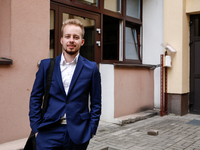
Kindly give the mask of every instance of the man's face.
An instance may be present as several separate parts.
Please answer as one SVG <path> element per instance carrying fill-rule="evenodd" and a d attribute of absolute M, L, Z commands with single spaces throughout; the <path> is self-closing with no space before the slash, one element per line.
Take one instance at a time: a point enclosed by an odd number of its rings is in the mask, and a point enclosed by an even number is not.
<path fill-rule="evenodd" d="M 82 37 L 82 31 L 80 27 L 75 25 L 66 25 L 63 31 L 63 35 L 60 40 L 63 47 L 63 48 L 67 54 L 72 55 L 74 55 L 78 53 L 80 49 L 80 48 L 84 43 L 84 39 Z"/>

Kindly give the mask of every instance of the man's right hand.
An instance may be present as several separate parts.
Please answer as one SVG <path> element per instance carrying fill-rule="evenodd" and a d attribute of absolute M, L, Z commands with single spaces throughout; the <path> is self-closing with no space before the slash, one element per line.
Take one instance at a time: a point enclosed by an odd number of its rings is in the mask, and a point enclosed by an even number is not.
<path fill-rule="evenodd" d="M 36 134 L 35 132 L 35 137 L 37 137 L 38 131 Z"/>

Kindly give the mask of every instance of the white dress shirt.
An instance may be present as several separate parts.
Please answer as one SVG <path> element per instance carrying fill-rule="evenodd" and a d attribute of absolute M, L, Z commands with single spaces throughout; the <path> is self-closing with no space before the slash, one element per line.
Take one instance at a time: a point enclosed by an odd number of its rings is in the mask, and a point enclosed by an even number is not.
<path fill-rule="evenodd" d="M 74 71 L 75 70 L 79 55 L 79 52 L 73 61 L 69 63 L 66 62 L 64 57 L 63 52 L 61 56 L 60 67 L 61 73 L 63 85 L 65 90 L 66 96 L 68 93 L 68 92 L 71 81 Z"/>
<path fill-rule="evenodd" d="M 69 87 L 74 73 L 74 69 L 75 70 L 79 55 L 79 52 L 73 61 L 69 63 L 67 63 L 64 57 L 64 56 L 63 52 L 61 56 L 60 67 L 62 79 L 63 84 L 66 95 L 68 94 Z M 64 123 L 65 125 L 66 123 L 66 112 L 62 118 L 60 119 L 65 122 Z M 60 123 L 62 124 L 64 122 Z"/>

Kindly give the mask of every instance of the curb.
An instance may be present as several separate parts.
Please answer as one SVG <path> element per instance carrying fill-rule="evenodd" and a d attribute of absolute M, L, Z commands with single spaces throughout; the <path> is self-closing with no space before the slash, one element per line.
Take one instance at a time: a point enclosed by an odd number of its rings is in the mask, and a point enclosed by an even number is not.
<path fill-rule="evenodd" d="M 142 120 L 152 117 L 159 114 L 159 110 L 149 110 L 142 112 L 129 115 L 116 118 L 115 117 L 116 123 L 117 124 L 123 126 L 123 125 L 136 122 Z"/>

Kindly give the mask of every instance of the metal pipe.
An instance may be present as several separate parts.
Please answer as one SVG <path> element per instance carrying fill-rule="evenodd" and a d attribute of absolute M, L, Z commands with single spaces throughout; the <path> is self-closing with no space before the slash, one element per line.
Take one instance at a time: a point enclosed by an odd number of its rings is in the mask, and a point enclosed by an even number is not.
<path fill-rule="evenodd" d="M 163 114 L 163 54 L 161 54 L 160 63 L 161 64 L 160 67 L 160 100 L 161 98 L 160 105 L 160 115 L 162 118 Z"/>

